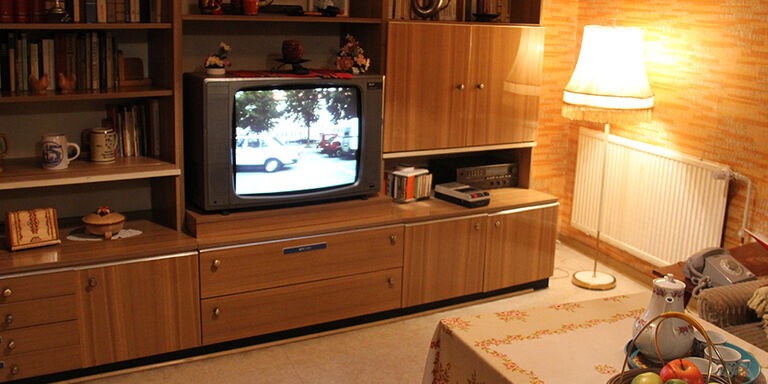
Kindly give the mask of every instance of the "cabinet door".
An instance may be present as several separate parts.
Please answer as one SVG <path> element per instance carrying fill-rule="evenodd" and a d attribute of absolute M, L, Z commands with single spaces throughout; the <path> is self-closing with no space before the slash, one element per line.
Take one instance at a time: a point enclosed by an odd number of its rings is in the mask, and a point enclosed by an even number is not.
<path fill-rule="evenodd" d="M 193 255 L 173 257 L 94 268 L 80 271 L 79 281 L 81 289 L 81 310 L 84 364 L 91 366 L 200 346 L 200 330 L 198 270 L 197 254 Z"/>
<path fill-rule="evenodd" d="M 460 85 L 467 86 L 470 27 L 465 25 L 442 25 L 419 23 L 390 23 L 388 32 L 387 71 L 385 99 L 385 118 L 384 151 L 389 152 L 458 147 L 464 146 L 467 125 L 466 102 L 467 89 L 459 89 Z"/>
<path fill-rule="evenodd" d="M 403 292 L 403 303 L 406 307 L 480 292 L 482 290 L 485 229 L 486 215 L 468 217 L 406 226 Z"/>
<path fill-rule="evenodd" d="M 470 58 L 470 74 L 467 92 L 471 99 L 470 103 L 472 110 L 473 122 L 468 126 L 467 145 L 487 145 L 535 141 L 538 122 L 538 110 L 541 81 L 541 70 L 544 30 L 540 27 L 500 26 L 474 26 L 472 30 L 472 48 Z"/>
<path fill-rule="evenodd" d="M 558 203 L 535 207 L 530 207 L 502 212 L 488 216 L 488 235 L 485 265 L 484 290 L 485 292 L 543 279 L 551 276 L 554 268 L 555 243 L 557 234 L 557 221 Z"/>

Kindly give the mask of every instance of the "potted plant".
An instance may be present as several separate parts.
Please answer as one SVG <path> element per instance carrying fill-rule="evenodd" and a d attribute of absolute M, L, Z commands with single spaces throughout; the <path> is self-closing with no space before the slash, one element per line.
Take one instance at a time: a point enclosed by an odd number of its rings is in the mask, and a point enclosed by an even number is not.
<path fill-rule="evenodd" d="M 370 58 L 364 57 L 364 50 L 359 45 L 358 41 L 352 35 L 346 34 L 346 43 L 339 51 L 337 55 L 336 64 L 337 69 L 344 72 L 349 72 L 354 74 L 358 74 L 366 72 L 370 65 Z"/>
<path fill-rule="evenodd" d="M 224 42 L 220 42 L 218 48 L 217 52 L 209 54 L 204 61 L 204 66 L 208 75 L 222 75 L 226 73 L 225 68 L 231 66 L 231 62 L 229 61 L 228 56 L 231 51 L 231 47 Z"/>

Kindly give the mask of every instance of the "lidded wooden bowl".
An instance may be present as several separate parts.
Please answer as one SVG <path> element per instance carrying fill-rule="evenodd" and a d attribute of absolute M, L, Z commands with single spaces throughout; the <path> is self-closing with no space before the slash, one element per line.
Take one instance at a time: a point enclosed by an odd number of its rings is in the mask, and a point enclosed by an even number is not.
<path fill-rule="evenodd" d="M 125 216 L 119 213 L 111 211 L 110 207 L 100 206 L 96 211 L 82 218 L 82 220 L 85 225 L 85 231 L 92 234 L 101 236 L 103 235 L 105 239 L 110 239 L 114 233 L 119 232 L 123 227 L 125 220 Z"/>

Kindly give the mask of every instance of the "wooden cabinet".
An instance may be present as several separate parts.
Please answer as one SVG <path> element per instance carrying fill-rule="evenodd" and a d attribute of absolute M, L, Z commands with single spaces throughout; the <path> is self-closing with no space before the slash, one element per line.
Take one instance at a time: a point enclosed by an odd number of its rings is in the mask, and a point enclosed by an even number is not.
<path fill-rule="evenodd" d="M 199 290 L 198 283 L 198 261 L 196 252 L 85 269 L 79 271 L 78 281 L 81 298 L 81 322 L 84 366 L 91 366 L 179 350 L 200 345 Z"/>
<path fill-rule="evenodd" d="M 490 214 L 488 218 L 488 224 L 483 291 L 487 292 L 494 290 L 547 278 L 553 274 L 555 246 L 557 234 L 557 221 L 558 203 L 516 209 Z"/>
<path fill-rule="evenodd" d="M 387 43 L 387 73 L 385 111 L 384 152 L 393 152 L 504 144 L 534 141 L 537 126 L 544 28 L 533 26 L 498 26 L 401 22 L 390 22 Z"/>
<path fill-rule="evenodd" d="M 553 274 L 558 203 L 547 204 L 465 217 L 406 225 L 403 288 L 403 307 L 439 301 L 481 292 L 491 291 L 546 279 Z"/>
<path fill-rule="evenodd" d="M 485 243 L 486 215 L 470 216 L 408 225 L 406 229 L 406 242 L 404 267 L 403 306 L 406 307 L 481 292 L 483 285 L 483 264 Z"/>
<path fill-rule="evenodd" d="M 50 273 L 41 273 L 24 276 L 0 279 L 0 381 L 14 380 L 81 367 L 80 340 L 76 294 L 76 274 L 72 271 Z"/>

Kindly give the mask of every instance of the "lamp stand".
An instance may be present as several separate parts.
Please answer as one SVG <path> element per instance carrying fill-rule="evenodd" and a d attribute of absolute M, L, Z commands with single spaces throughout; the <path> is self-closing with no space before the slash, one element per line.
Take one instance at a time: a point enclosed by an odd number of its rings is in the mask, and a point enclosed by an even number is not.
<path fill-rule="evenodd" d="M 600 198 L 598 212 L 598 221 L 596 235 L 596 246 L 597 254 L 594 259 L 594 263 L 592 271 L 583 271 L 575 272 L 572 277 L 572 283 L 577 286 L 582 288 L 594 290 L 607 290 L 616 287 L 616 280 L 613 275 L 603 272 L 597 272 L 597 255 L 599 255 L 600 243 L 600 237 L 602 228 L 603 216 L 603 206 L 607 161 L 608 139 L 610 129 L 610 125 L 606 123 L 604 127 L 603 144 L 602 173 L 600 191 Z"/>

